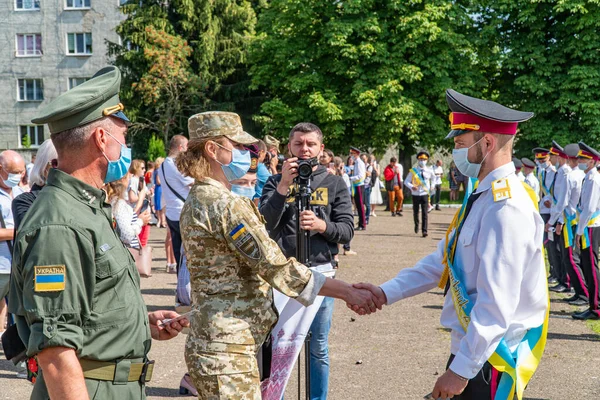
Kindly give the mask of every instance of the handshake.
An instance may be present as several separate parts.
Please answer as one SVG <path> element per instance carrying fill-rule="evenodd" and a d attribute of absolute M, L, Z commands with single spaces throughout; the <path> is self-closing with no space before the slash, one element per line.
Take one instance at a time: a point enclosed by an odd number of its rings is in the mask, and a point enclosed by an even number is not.
<path fill-rule="evenodd" d="M 368 283 L 357 283 L 349 286 L 348 294 L 344 299 L 346 302 L 348 308 L 360 315 L 365 315 L 370 314 L 382 309 L 383 305 L 387 304 L 387 297 L 381 288 L 375 285 Z"/>

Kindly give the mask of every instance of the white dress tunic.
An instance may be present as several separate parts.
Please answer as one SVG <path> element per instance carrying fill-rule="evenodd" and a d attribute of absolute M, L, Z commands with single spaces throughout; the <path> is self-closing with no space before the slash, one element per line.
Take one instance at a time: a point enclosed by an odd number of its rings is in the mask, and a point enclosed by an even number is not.
<path fill-rule="evenodd" d="M 483 192 L 475 202 L 459 234 L 455 255 L 455 265 L 462 268 L 464 285 L 472 301 L 471 321 L 466 333 L 458 320 L 450 293 L 446 296 L 441 317 L 441 324 L 451 330 L 451 353 L 456 356 L 450 366 L 452 371 L 466 378 L 473 379 L 493 353 L 503 337 L 513 352 L 528 330 L 543 324 L 548 304 L 546 274 L 542 246 L 544 223 L 522 183 L 515 174 L 515 168 L 512 162 L 493 171 L 481 181 L 476 192 Z M 443 253 L 446 243 L 443 239 L 438 246 L 437 251 L 419 261 L 416 266 L 400 271 L 396 277 L 381 285 L 389 304 L 430 290 L 437 286 L 443 271 Z M 491 187 L 493 182 L 506 177 L 510 192 L 510 198 L 494 201 Z"/>

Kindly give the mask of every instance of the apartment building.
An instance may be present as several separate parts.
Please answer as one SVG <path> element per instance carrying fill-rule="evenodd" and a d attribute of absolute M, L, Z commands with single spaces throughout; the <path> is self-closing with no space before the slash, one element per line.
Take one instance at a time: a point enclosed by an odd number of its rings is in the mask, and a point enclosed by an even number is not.
<path fill-rule="evenodd" d="M 98 70 L 109 63 L 106 40 L 117 44 L 120 40 L 114 29 L 125 17 L 119 9 L 124 0 L 0 0 L 0 149 L 20 149 L 25 153 L 32 151 L 50 136 L 47 127 L 31 123 L 39 108 L 63 93 L 88 79 Z"/>

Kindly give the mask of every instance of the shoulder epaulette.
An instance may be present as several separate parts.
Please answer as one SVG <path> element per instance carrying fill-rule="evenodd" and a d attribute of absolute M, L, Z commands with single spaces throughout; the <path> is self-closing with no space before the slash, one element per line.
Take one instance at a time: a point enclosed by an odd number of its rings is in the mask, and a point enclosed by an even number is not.
<path fill-rule="evenodd" d="M 512 197 L 509 183 L 507 178 L 504 178 L 497 180 L 492 183 L 492 191 L 494 202 L 496 202 L 508 199 Z"/>

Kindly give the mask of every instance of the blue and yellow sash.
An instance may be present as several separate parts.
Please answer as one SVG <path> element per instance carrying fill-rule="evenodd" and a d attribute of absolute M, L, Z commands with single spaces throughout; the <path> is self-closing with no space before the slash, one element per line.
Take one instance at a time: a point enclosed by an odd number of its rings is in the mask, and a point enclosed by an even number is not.
<path fill-rule="evenodd" d="M 530 329 L 519 344 L 515 351 L 511 352 L 503 337 L 495 350 L 488 360 L 495 369 L 502 374 L 494 400 L 506 400 L 513 399 L 516 393 L 518 400 L 522 400 L 524 390 L 538 366 L 545 347 L 548 327 L 549 309 L 549 296 L 548 305 L 544 323 L 536 328 Z M 446 234 L 446 247 L 444 251 L 444 270 L 439 284 L 439 288 L 445 288 L 448 280 L 456 313 L 463 329 L 466 333 L 470 322 L 470 313 L 473 305 L 462 279 L 462 266 L 454 264 L 454 258 L 458 236 L 464 222 L 464 215 L 468 197 L 473 192 L 470 184 L 461 208 L 455 216 Z M 537 208 L 534 191 L 525 187 Z"/>
<path fill-rule="evenodd" d="M 572 215 L 565 210 L 563 213 L 564 220 L 563 231 L 563 236 L 566 248 L 572 247 L 574 243 L 574 239 L 573 230 L 577 223 L 578 218 L 576 213 Z"/>
<path fill-rule="evenodd" d="M 556 199 L 554 195 L 554 189 L 556 174 L 558 172 L 555 172 L 554 178 L 552 183 L 549 189 L 546 185 L 545 179 L 547 175 L 547 171 L 546 170 L 542 170 L 541 175 L 542 173 L 541 187 L 543 195 L 543 197 L 547 196 L 551 196 L 554 203 L 556 204 Z"/>
<path fill-rule="evenodd" d="M 429 188 L 428 184 L 423 183 L 426 182 L 423 176 L 419 171 L 417 168 L 414 167 L 410 169 L 413 175 L 413 176 L 412 180 L 413 184 L 416 183 L 416 185 L 422 186 L 429 195 Z"/>
<path fill-rule="evenodd" d="M 590 245 L 591 242 L 588 229 L 584 229 L 584 233 L 582 237 L 582 241 L 581 248 L 583 249 L 587 249 Z M 594 212 L 586 226 L 586 227 L 590 227 L 593 224 L 597 223 L 600 219 L 600 210 L 599 210 L 595 212 Z M 579 215 L 580 213 L 581 215 L 582 209 L 578 207 L 577 210 Z"/>

